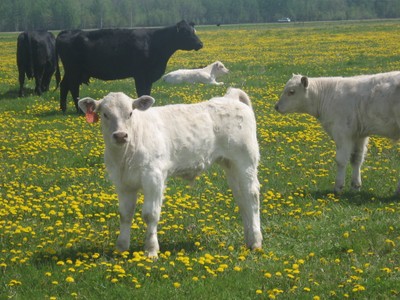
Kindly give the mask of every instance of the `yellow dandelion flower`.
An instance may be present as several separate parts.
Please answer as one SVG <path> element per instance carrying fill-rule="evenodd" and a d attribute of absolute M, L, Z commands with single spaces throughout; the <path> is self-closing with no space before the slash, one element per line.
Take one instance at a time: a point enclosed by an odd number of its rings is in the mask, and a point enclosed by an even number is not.
<path fill-rule="evenodd" d="M 386 239 L 385 242 L 386 244 L 392 247 L 395 247 L 395 245 L 394 241 L 390 240 L 391 239 Z"/>

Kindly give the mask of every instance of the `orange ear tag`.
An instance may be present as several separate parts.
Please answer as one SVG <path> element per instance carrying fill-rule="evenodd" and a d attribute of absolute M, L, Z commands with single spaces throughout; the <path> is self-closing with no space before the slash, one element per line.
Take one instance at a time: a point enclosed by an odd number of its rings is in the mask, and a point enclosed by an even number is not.
<path fill-rule="evenodd" d="M 86 113 L 86 121 L 89 123 L 94 123 L 98 122 L 99 119 L 98 114 L 93 111 L 93 107 L 91 106 L 89 106 Z"/>

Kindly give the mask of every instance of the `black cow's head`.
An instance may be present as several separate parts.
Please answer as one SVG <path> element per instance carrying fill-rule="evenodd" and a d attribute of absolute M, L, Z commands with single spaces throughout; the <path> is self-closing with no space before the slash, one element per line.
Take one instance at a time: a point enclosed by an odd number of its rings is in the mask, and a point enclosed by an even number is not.
<path fill-rule="evenodd" d="M 179 49 L 184 50 L 196 50 L 196 51 L 202 48 L 203 44 L 197 35 L 196 35 L 194 27 L 194 23 L 192 23 L 188 24 L 185 20 L 183 20 L 176 24 L 177 33 L 178 37 L 177 41 L 178 45 L 177 45 Z"/>

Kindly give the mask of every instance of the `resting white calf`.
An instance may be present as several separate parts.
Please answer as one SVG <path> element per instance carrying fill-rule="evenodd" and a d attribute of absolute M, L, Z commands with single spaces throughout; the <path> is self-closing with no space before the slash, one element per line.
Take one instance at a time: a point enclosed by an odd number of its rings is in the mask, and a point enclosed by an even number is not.
<path fill-rule="evenodd" d="M 244 233 L 247 246 L 251 248 L 260 248 L 262 241 L 259 210 L 259 183 L 257 177 L 257 170 L 259 158 L 259 150 L 256 135 L 256 122 L 249 98 L 246 93 L 238 89 L 230 89 L 224 97 L 214 98 L 208 101 L 189 105 L 182 104 L 151 108 L 155 100 L 151 96 L 143 96 L 134 100 L 122 93 L 110 93 L 103 99 L 97 101 L 90 98 L 85 98 L 79 101 L 79 106 L 85 113 L 89 122 L 97 121 L 95 114 L 100 115 L 105 148 L 105 165 L 118 193 L 120 217 L 120 234 L 117 241 L 117 249 L 121 251 L 128 250 L 130 243 L 130 230 L 136 204 L 138 190 L 143 190 L 144 198 L 142 216 L 147 225 L 145 250 L 149 256 L 156 257 L 159 250 L 157 235 L 157 225 L 159 221 L 165 184 L 169 176 L 178 176 L 191 180 L 213 163 L 218 162 L 226 172 L 227 179 L 241 213 L 244 225 Z"/>
<path fill-rule="evenodd" d="M 229 71 L 219 60 L 209 65 L 204 68 L 198 69 L 180 69 L 169 73 L 163 76 L 163 81 L 170 83 L 198 83 L 221 85 L 224 83 L 222 82 L 217 82 L 216 78 L 220 76 L 228 73 Z"/>
<path fill-rule="evenodd" d="M 346 164 L 350 161 L 353 169 L 351 185 L 353 189 L 359 190 L 361 186 L 361 178 L 360 171 L 367 148 L 369 135 L 376 135 L 390 138 L 396 140 L 400 139 L 400 72 L 381 73 L 381 74 L 350 77 L 310 78 L 296 74 L 287 82 L 282 95 L 275 107 L 279 113 L 307 113 L 317 118 L 331 138 L 336 142 L 336 150 L 337 174 L 335 184 L 335 192 L 339 192 L 344 188 Z M 397 190 L 399 192 L 400 184 Z"/>

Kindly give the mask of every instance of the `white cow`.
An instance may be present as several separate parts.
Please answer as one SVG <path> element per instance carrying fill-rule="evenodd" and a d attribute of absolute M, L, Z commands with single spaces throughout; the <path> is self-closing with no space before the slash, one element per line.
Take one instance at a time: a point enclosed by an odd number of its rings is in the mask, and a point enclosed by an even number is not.
<path fill-rule="evenodd" d="M 156 257 L 159 250 L 157 235 L 157 225 L 159 221 L 164 189 L 167 178 L 174 175 L 192 180 L 201 172 L 215 162 L 219 163 L 226 172 L 227 179 L 240 210 L 244 225 L 244 233 L 247 246 L 252 249 L 261 247 L 262 241 L 259 210 L 259 184 L 257 176 L 257 170 L 259 159 L 259 150 L 256 135 L 256 123 L 250 100 L 245 92 L 238 89 L 229 89 L 226 95 L 196 104 L 182 104 L 151 108 L 155 100 L 149 96 L 143 96 L 135 100 L 122 93 L 111 93 L 101 100 L 86 98 L 79 101 L 79 106 L 87 115 L 88 122 L 96 121 L 94 114 L 100 115 L 105 148 L 105 164 L 111 179 L 115 185 L 119 200 L 120 224 L 120 234 L 117 241 L 117 250 L 124 251 L 129 249 L 131 224 L 135 209 L 138 191 L 142 189 L 144 196 L 142 216 L 147 225 L 146 239 L 144 248 L 148 256 Z"/>
<path fill-rule="evenodd" d="M 223 85 L 223 82 L 217 82 L 216 78 L 220 76 L 228 73 L 229 71 L 219 60 L 209 65 L 204 68 L 196 69 L 181 69 L 168 73 L 163 76 L 163 80 L 168 83 L 178 84 L 179 83 L 199 83 L 219 85 Z"/>
<path fill-rule="evenodd" d="M 361 179 L 360 170 L 367 150 L 368 136 L 376 135 L 398 140 L 400 136 L 400 72 L 381 73 L 381 74 L 350 77 L 333 77 L 309 78 L 305 76 L 295 75 L 287 82 L 280 100 L 276 103 L 275 108 L 279 113 L 307 113 L 318 119 L 326 131 L 336 143 L 337 174 L 334 188 L 335 192 L 341 192 L 344 186 L 346 166 L 349 160 L 353 168 L 351 184 L 353 189 L 359 190 L 361 186 Z M 400 190 L 399 184 L 396 192 Z"/>

